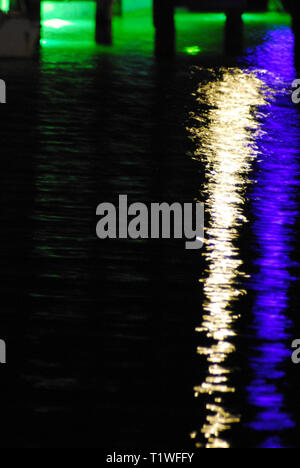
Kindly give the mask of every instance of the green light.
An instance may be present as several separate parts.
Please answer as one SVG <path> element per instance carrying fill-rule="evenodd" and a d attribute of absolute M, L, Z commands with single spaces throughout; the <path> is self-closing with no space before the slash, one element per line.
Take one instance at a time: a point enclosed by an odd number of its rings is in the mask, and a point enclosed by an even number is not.
<path fill-rule="evenodd" d="M 50 19 L 52 20 L 47 20 L 43 22 L 43 25 L 47 27 L 56 28 L 54 29 L 59 29 L 65 26 L 69 26 L 75 24 L 68 21 L 63 20 L 59 19 Z"/>
<path fill-rule="evenodd" d="M 1 11 L 7 12 L 9 10 L 10 4 L 10 0 L 0 0 L 0 10 L 3 10 Z"/>
<path fill-rule="evenodd" d="M 49 13 L 55 9 L 55 7 L 53 3 L 47 2 L 43 2 L 43 13 L 45 14 Z"/>
<path fill-rule="evenodd" d="M 243 20 L 247 23 L 261 23 L 282 24 L 286 23 L 289 24 L 291 20 L 291 19 L 290 15 L 284 12 L 264 12 L 262 13 L 244 13 L 243 16 Z"/>
<path fill-rule="evenodd" d="M 184 50 L 187 54 L 192 55 L 196 55 L 200 53 L 201 52 L 201 48 L 198 46 L 188 46 L 190 47 L 185 47 Z"/>
<path fill-rule="evenodd" d="M 72 21 L 85 20 L 94 20 L 95 16 L 96 6 L 96 1 L 84 1 L 57 1 L 53 2 L 47 1 L 41 1 L 41 16 L 44 21 L 60 18 L 68 19 Z"/>
<path fill-rule="evenodd" d="M 111 48 L 95 44 L 95 22 L 96 2 L 89 0 L 70 0 L 68 1 L 41 1 L 42 29 L 42 39 L 41 46 L 44 52 L 43 56 L 51 63 L 57 63 L 65 60 L 66 55 L 76 62 L 79 56 L 84 60 L 102 54 L 109 54 L 129 56 L 139 54 L 152 57 L 154 45 L 154 29 L 152 17 L 151 0 L 123 0 L 123 17 L 115 17 L 113 23 L 114 42 Z M 223 49 L 224 35 L 224 26 L 227 16 L 223 13 L 206 13 L 192 12 L 177 8 L 175 17 L 176 23 L 176 39 L 178 53 L 184 54 L 192 60 L 199 54 L 221 54 Z M 290 23 L 290 16 L 284 13 L 272 12 L 265 13 L 247 13 L 243 15 L 246 26 L 255 27 L 260 24 L 272 27 L 278 25 Z M 9 0 L 0 0 L 1 5 Z"/>

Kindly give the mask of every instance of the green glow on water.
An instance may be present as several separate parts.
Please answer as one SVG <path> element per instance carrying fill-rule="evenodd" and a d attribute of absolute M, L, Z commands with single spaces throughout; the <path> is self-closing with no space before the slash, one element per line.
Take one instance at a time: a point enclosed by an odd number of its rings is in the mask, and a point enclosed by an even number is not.
<path fill-rule="evenodd" d="M 41 47 L 47 54 L 47 59 L 54 63 L 67 58 L 74 62 L 78 52 L 82 57 L 94 54 L 137 55 L 152 57 L 154 46 L 154 28 L 152 20 L 151 0 L 124 0 L 124 17 L 115 17 L 113 23 L 113 30 L 114 42 L 113 46 L 100 46 L 95 43 L 95 1 L 70 1 L 66 2 L 42 1 L 42 27 Z M 176 12 L 177 52 L 191 57 L 200 54 L 221 54 L 223 49 L 224 33 L 224 26 L 227 16 L 223 13 L 199 13 L 178 9 Z M 244 13 L 243 18 L 247 28 L 255 28 L 260 31 L 267 24 L 267 28 L 290 23 L 290 16 L 284 13 L 272 12 L 265 13 Z"/>
<path fill-rule="evenodd" d="M 198 46 L 187 46 L 189 47 L 185 47 L 184 50 L 187 54 L 192 55 L 196 55 L 200 53 L 201 52 L 201 48 Z"/>
<path fill-rule="evenodd" d="M 266 12 L 264 13 L 244 13 L 243 15 L 243 19 L 245 23 L 270 23 L 275 25 L 277 24 L 290 23 L 291 19 L 289 14 L 285 13 L 275 12 Z"/>
<path fill-rule="evenodd" d="M 43 28 L 41 45 L 48 48 L 52 46 L 79 47 L 87 46 L 111 53 L 141 53 L 149 56 L 153 55 L 154 39 L 154 29 L 151 8 L 137 8 L 145 5 L 145 0 L 127 2 L 128 12 L 122 18 L 116 17 L 113 24 L 114 34 L 114 47 L 107 47 L 96 46 L 94 41 L 95 21 L 95 3 L 90 1 L 84 2 L 42 2 L 42 20 Z M 226 18 L 224 13 L 192 13 L 178 10 L 176 14 L 176 18 L 178 37 L 178 51 L 191 55 L 199 54 L 203 50 L 189 36 L 190 28 L 205 34 L 206 38 L 211 34 L 211 40 L 214 41 L 214 34 L 209 31 L 211 27 L 216 24 L 218 29 L 225 22 Z M 136 11 L 132 8 L 136 4 Z M 190 46 L 192 40 L 195 45 Z"/>
<path fill-rule="evenodd" d="M 196 22 L 207 23 L 224 23 L 226 19 L 226 17 L 225 13 L 204 13 L 190 12 L 183 10 L 178 10 L 176 13 L 176 18 L 182 18 L 192 23 Z"/>

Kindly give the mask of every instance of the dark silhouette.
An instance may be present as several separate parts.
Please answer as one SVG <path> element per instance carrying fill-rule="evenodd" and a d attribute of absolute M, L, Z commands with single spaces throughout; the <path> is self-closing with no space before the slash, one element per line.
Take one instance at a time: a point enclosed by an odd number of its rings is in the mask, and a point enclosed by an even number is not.
<path fill-rule="evenodd" d="M 96 17 L 96 43 L 102 44 L 111 45 L 113 40 L 112 35 L 112 0 L 97 0 Z"/>

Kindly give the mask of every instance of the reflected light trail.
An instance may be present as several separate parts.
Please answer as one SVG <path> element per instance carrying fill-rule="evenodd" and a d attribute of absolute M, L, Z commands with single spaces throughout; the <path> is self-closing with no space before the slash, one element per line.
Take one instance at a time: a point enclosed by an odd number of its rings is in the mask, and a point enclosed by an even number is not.
<path fill-rule="evenodd" d="M 282 94 L 282 82 L 289 88 L 296 75 L 294 67 L 293 37 L 290 28 L 282 27 L 270 32 L 264 44 L 249 52 L 249 61 L 267 68 L 264 78 L 266 83 L 277 95 L 262 122 L 266 134 L 263 139 L 257 141 L 259 151 L 262 155 L 259 177 L 251 196 L 254 219 L 252 228 L 256 243 L 256 257 L 255 264 L 258 270 L 249 283 L 249 287 L 254 292 L 255 298 L 253 310 L 253 335 L 257 342 L 250 358 L 250 365 L 253 375 L 252 380 L 248 387 L 248 401 L 255 410 L 255 416 L 247 425 L 256 432 L 262 440 L 260 446 L 264 448 L 280 448 L 284 446 L 283 433 L 296 425 L 288 409 L 283 386 L 286 381 L 285 365 L 291 358 L 291 344 L 292 338 L 290 332 L 292 323 L 287 314 L 291 304 L 289 291 L 293 278 L 291 270 L 295 266 L 290 258 L 295 246 L 295 223 L 298 216 L 297 196 L 299 189 L 299 127 L 300 123 L 298 111 L 291 101 L 289 93 Z"/>
<path fill-rule="evenodd" d="M 249 181 L 247 174 L 251 171 L 251 163 L 256 157 L 255 137 L 261 128 L 255 116 L 255 107 L 265 104 L 261 81 L 252 73 L 244 72 L 238 69 L 223 69 L 213 76 L 213 71 L 207 83 L 199 87 L 196 97 L 200 112 L 191 114 L 192 126 L 189 130 L 195 143 L 196 149 L 193 157 L 204 164 L 206 181 L 202 195 L 205 200 L 206 212 L 209 216 L 209 223 L 206 232 L 206 248 L 203 254 L 206 260 L 207 270 L 203 279 L 205 299 L 203 306 L 204 312 L 202 324 L 197 330 L 202 336 L 202 341 L 209 341 L 209 346 L 198 346 L 198 353 L 206 358 L 207 366 L 207 374 L 205 380 L 195 387 L 195 396 L 202 394 L 210 395 L 206 402 L 206 420 L 199 434 L 195 432 L 190 436 L 197 440 L 196 446 L 210 448 L 227 448 L 231 446 L 222 433 L 230 429 L 233 424 L 240 422 L 240 416 L 233 414 L 226 406 L 225 395 L 235 393 L 235 388 L 232 382 L 233 371 L 227 363 L 231 354 L 236 352 L 234 341 L 236 334 L 234 327 L 238 317 L 233 307 L 234 302 L 245 292 L 241 285 L 241 278 L 245 276 L 241 268 L 242 263 L 239 250 L 235 244 L 239 234 L 239 227 L 247 221 L 243 211 L 244 193 Z M 204 434 L 204 443 L 201 442 Z"/>

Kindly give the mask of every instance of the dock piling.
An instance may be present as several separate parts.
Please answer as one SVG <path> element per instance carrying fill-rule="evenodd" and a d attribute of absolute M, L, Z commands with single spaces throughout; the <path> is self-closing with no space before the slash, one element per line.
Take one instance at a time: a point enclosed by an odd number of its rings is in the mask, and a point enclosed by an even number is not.
<path fill-rule="evenodd" d="M 96 42 L 100 44 L 111 45 L 112 43 L 112 16 L 113 0 L 97 0 L 96 11 Z"/>
<path fill-rule="evenodd" d="M 39 22 L 40 24 L 41 18 L 41 4 L 40 0 L 28 0 L 28 10 L 29 16 L 32 21 Z"/>
<path fill-rule="evenodd" d="M 153 0 L 153 14 L 154 24 L 156 32 L 155 39 L 155 55 L 158 57 L 169 57 L 175 54 L 175 23 L 174 12 L 175 14 L 174 0 Z"/>
<path fill-rule="evenodd" d="M 244 31 L 244 25 L 242 16 L 243 10 L 236 8 L 231 8 L 226 11 L 227 18 L 225 28 L 225 52 L 230 55 L 234 54 L 233 55 L 241 53 L 243 49 Z"/>

